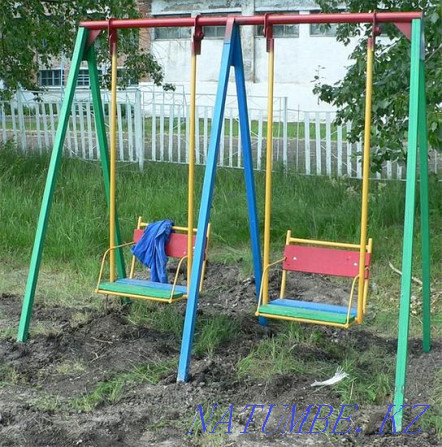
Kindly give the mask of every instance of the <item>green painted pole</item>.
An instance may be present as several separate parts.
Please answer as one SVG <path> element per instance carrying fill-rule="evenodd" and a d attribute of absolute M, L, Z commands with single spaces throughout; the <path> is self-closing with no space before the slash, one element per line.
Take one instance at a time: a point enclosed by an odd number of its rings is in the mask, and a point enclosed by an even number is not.
<path fill-rule="evenodd" d="M 406 189 L 403 246 L 402 269 L 398 330 L 398 337 L 394 402 L 395 408 L 399 408 L 404 403 L 408 352 L 408 338 L 410 315 L 410 305 L 411 289 L 413 242 L 415 209 L 417 152 L 418 128 L 419 88 L 420 68 L 419 70 L 421 47 L 422 27 L 420 19 L 413 19 L 412 24 L 411 53 L 410 85 L 409 116 Z M 402 421 L 403 415 L 401 411 L 396 417 L 396 427 L 398 431 L 402 431 Z"/>
<path fill-rule="evenodd" d="M 32 253 L 20 320 L 17 338 L 18 341 L 22 342 L 27 341 L 30 322 L 32 314 L 36 286 L 40 267 L 43 248 L 50 211 L 66 133 L 70 113 L 79 71 L 80 65 L 83 57 L 88 31 L 81 27 L 78 32 L 73 54 L 71 67 L 68 78 L 65 92 L 65 96 L 60 113 L 60 116 L 49 166 L 47 178 L 42 201 Z"/>
<path fill-rule="evenodd" d="M 425 84 L 425 69 L 424 54 L 422 50 L 420 64 L 419 107 L 419 131 L 420 175 L 420 200 L 421 216 L 422 270 L 422 326 L 423 332 L 422 347 L 424 352 L 429 352 L 431 348 L 431 306 L 430 283 L 430 238 L 429 215 L 429 193 L 428 170 L 428 154 L 427 131 L 426 99 Z"/>
<path fill-rule="evenodd" d="M 88 65 L 90 80 L 90 87 L 92 95 L 93 106 L 95 121 L 96 132 L 100 154 L 107 204 L 110 205 L 110 168 L 108 144 L 106 136 L 106 130 L 99 84 L 99 78 L 95 51 L 93 45 L 91 45 L 86 56 Z M 116 260 L 118 276 L 121 278 L 126 278 L 126 272 L 123 254 L 121 249 L 117 249 Z M 119 224 L 118 217 L 116 214 L 115 225 L 116 230 L 115 241 L 115 245 L 120 245 L 122 239 Z"/>

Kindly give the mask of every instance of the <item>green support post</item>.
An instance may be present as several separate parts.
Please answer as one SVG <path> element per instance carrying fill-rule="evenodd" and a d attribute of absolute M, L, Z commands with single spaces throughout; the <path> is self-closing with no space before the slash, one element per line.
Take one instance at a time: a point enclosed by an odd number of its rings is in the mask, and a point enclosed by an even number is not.
<path fill-rule="evenodd" d="M 408 349 L 408 338 L 410 315 L 410 305 L 412 270 L 413 239 L 414 229 L 416 184 L 419 107 L 419 96 L 421 89 L 420 64 L 421 54 L 421 40 L 423 36 L 422 23 L 421 19 L 413 19 L 412 24 L 411 50 L 410 89 L 408 139 L 406 190 L 404 228 L 401 287 L 398 329 L 398 339 L 394 401 L 395 409 L 404 404 L 406 380 Z M 402 430 L 403 411 L 396 416 L 395 424 L 398 431 Z"/>
<path fill-rule="evenodd" d="M 428 169 L 428 154 L 427 131 L 426 99 L 425 84 L 425 71 L 424 52 L 422 51 L 420 63 L 420 81 L 419 104 L 419 140 L 420 162 L 420 198 L 421 220 L 421 230 L 422 278 L 422 327 L 423 331 L 422 348 L 424 352 L 429 352 L 431 348 L 431 314 L 430 275 L 430 240 L 429 217 L 429 192 Z"/>
<path fill-rule="evenodd" d="M 30 321 L 32 313 L 36 286 L 40 267 L 43 248 L 51 206 L 63 148 L 69 118 L 80 66 L 83 56 L 88 33 L 86 29 L 80 28 L 77 36 L 72 59 L 71 69 L 69 74 L 65 92 L 65 98 L 60 113 L 60 117 L 50 161 L 46 183 L 42 201 L 32 253 L 19 326 L 17 340 L 23 342 L 27 340 Z"/>
<path fill-rule="evenodd" d="M 92 95 L 96 132 L 100 154 L 107 204 L 110 205 L 110 168 L 108 144 L 106 136 L 106 132 L 105 123 L 99 85 L 99 78 L 98 74 L 95 50 L 92 44 L 87 52 L 86 58 L 88 63 L 88 67 L 90 80 L 90 87 Z M 116 261 L 118 276 L 125 279 L 126 273 L 124 259 L 121 247 L 116 253 Z M 118 216 L 116 214 L 115 230 L 116 228 L 115 243 L 116 246 L 120 245 L 122 240 L 119 223 Z"/>

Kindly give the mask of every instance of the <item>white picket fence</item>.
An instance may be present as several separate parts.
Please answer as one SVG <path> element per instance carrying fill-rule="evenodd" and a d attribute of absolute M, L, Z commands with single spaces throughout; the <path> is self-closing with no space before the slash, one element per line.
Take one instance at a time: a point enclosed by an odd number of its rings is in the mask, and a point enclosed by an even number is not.
<path fill-rule="evenodd" d="M 184 91 L 173 92 L 129 90 L 118 93 L 117 110 L 117 126 L 118 160 L 135 163 L 143 170 L 144 163 L 150 161 L 184 163 L 188 162 L 189 120 L 189 107 Z M 361 159 L 362 143 L 350 143 L 346 136 L 351 127 L 351 122 L 342 127 L 333 125 L 334 112 L 312 112 L 288 109 L 286 98 L 276 98 L 274 106 L 273 161 L 293 171 L 307 175 L 347 176 L 361 179 L 362 171 Z M 37 96 L 27 93 L 19 93 L 11 102 L 0 102 L 0 134 L 3 142 L 13 140 L 24 153 L 35 151 L 41 153 L 52 148 L 62 101 L 62 93 L 56 92 Z M 91 160 L 99 159 L 92 104 L 89 92 L 85 91 L 76 95 L 72 107 L 64 149 L 65 156 Z M 238 113 L 233 97 L 227 101 L 220 145 L 219 166 L 242 168 L 241 138 L 239 130 Z M 254 167 L 258 170 L 265 168 L 266 132 L 266 116 L 263 98 L 252 98 L 249 102 L 249 113 Z M 209 143 L 214 98 L 209 95 L 203 95 L 197 99 L 197 115 L 195 156 L 197 164 L 205 164 Z M 406 173 L 403 164 L 395 162 L 386 162 L 381 173 L 376 174 L 376 178 L 403 179 Z M 109 93 L 104 91 L 102 98 L 106 120 L 108 123 Z M 431 154 L 430 166 L 432 171 L 438 172 L 438 158 L 435 152 Z"/>

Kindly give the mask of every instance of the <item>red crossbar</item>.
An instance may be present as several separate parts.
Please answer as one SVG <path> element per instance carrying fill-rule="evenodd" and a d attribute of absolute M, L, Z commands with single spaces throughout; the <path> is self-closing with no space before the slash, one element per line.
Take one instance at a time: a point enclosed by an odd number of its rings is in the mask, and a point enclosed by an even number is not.
<path fill-rule="evenodd" d="M 318 23 L 318 24 L 337 23 L 409 23 L 414 19 L 422 19 L 424 13 L 420 12 L 389 12 L 385 13 L 343 13 L 298 15 L 290 14 L 270 14 L 266 16 L 235 16 L 235 22 L 239 25 L 264 25 L 265 20 L 267 25 L 288 24 L 307 24 Z M 103 30 L 129 28 L 170 27 L 194 27 L 196 18 L 186 17 L 180 18 L 153 18 L 131 19 L 114 19 L 98 21 L 84 21 L 80 22 L 80 26 L 91 30 Z M 199 16 L 198 19 L 198 25 L 203 26 L 225 26 L 228 18 L 224 17 Z"/>
<path fill-rule="evenodd" d="M 169 242 L 165 246 L 165 251 L 167 256 L 177 258 L 181 258 L 187 255 L 187 234 L 179 233 L 171 233 L 169 238 Z M 144 232 L 144 229 L 135 229 L 134 232 L 134 238 L 133 236 L 134 243 L 137 243 L 141 238 Z M 195 236 L 193 236 L 193 244 L 195 244 Z"/>
<path fill-rule="evenodd" d="M 320 274 L 353 278 L 359 274 L 359 251 L 353 251 L 337 249 L 296 245 L 286 245 L 284 253 L 283 270 Z M 366 267 L 370 265 L 371 254 L 366 253 Z M 368 278 L 369 272 L 366 268 L 366 278 Z"/>

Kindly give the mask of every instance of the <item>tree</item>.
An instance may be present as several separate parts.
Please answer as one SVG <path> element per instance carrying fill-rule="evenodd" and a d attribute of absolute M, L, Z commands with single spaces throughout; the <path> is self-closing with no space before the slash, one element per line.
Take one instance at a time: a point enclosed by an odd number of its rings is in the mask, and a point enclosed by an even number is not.
<path fill-rule="evenodd" d="M 139 17 L 136 0 L 73 0 L 28 0 L 24 1 L 10 0 L 0 0 L 0 79 L 3 84 L 3 90 L 0 90 L 0 97 L 8 97 L 18 89 L 37 90 L 41 89 L 38 84 L 38 72 L 40 68 L 50 67 L 52 62 L 63 55 L 71 54 L 79 22 L 83 20 L 102 20 L 111 17 Z M 130 79 L 138 79 L 148 75 L 158 86 L 163 80 L 162 69 L 152 55 L 140 48 L 139 41 L 140 37 L 139 30 L 119 30 L 119 54 L 125 58 L 125 69 L 120 79 L 121 85 L 127 85 Z M 109 49 L 106 32 L 102 32 L 97 40 L 97 55 L 98 63 L 109 67 Z M 108 76 L 104 75 L 103 82 L 108 81 Z"/>
<path fill-rule="evenodd" d="M 382 38 L 377 38 L 374 59 L 374 79 L 372 125 L 372 170 L 379 171 L 384 160 L 406 160 L 406 141 L 408 125 L 408 108 L 410 65 L 410 43 L 393 24 L 382 25 Z M 318 0 L 323 12 L 337 12 L 344 2 L 347 12 L 362 12 L 373 11 L 382 12 L 423 10 L 425 15 L 424 26 L 425 33 L 426 85 L 429 145 L 433 148 L 442 149 L 442 5 L 441 0 L 388 0 L 384 1 L 370 0 L 347 0 L 343 2 L 334 0 Z M 349 139 L 356 142 L 364 129 L 364 107 L 365 93 L 366 49 L 367 38 L 371 33 L 371 26 L 359 26 L 344 24 L 337 27 L 337 40 L 348 45 L 350 37 L 359 36 L 360 40 L 350 57 L 355 62 L 349 68 L 344 78 L 334 85 L 322 84 L 317 78 L 314 90 L 320 99 L 337 107 L 337 123 L 352 121 L 353 127 Z"/>

